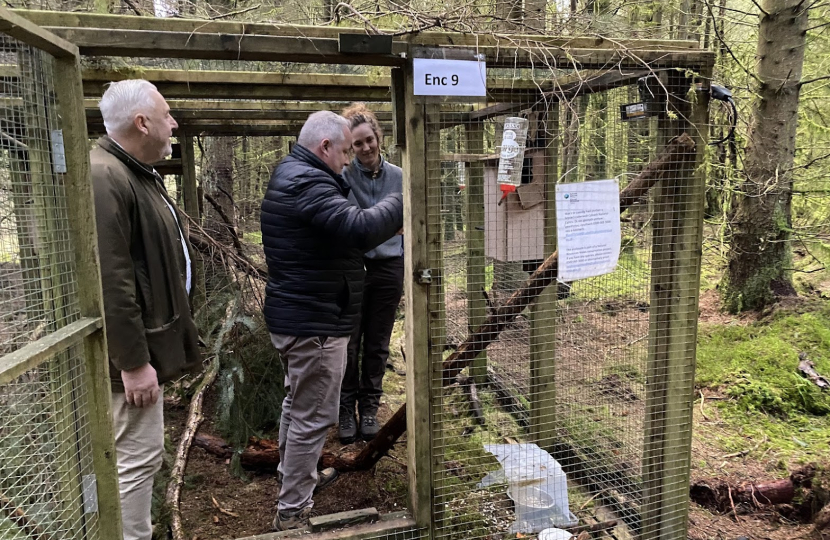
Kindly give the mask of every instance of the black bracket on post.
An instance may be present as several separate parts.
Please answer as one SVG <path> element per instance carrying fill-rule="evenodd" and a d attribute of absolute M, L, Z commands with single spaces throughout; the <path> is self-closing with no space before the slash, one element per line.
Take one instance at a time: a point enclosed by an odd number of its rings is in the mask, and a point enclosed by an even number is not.
<path fill-rule="evenodd" d="M 393 144 L 401 148 L 406 147 L 405 118 L 406 120 L 405 85 L 404 73 L 402 68 L 393 68 L 391 71 L 391 86 L 392 98 L 393 120 Z"/>
<path fill-rule="evenodd" d="M 391 55 L 392 51 L 393 37 L 390 35 L 371 35 L 351 33 L 341 33 L 339 36 L 339 52 L 346 54 L 368 54 Z"/>

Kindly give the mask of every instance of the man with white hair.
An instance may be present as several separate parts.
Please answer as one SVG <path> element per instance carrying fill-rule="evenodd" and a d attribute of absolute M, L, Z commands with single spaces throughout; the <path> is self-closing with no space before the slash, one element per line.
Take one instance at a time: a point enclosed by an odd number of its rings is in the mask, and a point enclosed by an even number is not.
<path fill-rule="evenodd" d="M 279 435 L 281 489 L 273 528 L 279 530 L 297 529 L 306 525 L 311 514 L 313 492 L 334 479 L 336 472 L 329 468 L 318 475 L 316 468 L 329 428 L 337 423 L 340 387 L 345 369 L 348 342 L 359 315 L 364 279 L 363 253 L 392 237 L 402 227 L 403 209 L 401 193 L 391 194 L 373 207 L 362 210 L 347 199 L 350 188 L 340 173 L 350 161 L 351 133 L 346 119 L 328 110 L 311 114 L 304 125 L 290 154 L 280 162 L 272 175 L 262 204 L 261 229 L 268 270 L 264 314 L 271 336 L 285 369 L 286 397 L 283 404 Z"/>
<path fill-rule="evenodd" d="M 151 510 L 153 477 L 161 465 L 164 446 L 163 405 L 163 384 L 201 366 L 197 331 L 191 315 L 189 299 L 191 276 L 189 245 L 178 214 L 160 176 L 151 165 L 171 154 L 170 136 L 177 125 L 164 98 L 151 83 L 144 80 L 127 80 L 113 83 L 106 90 L 99 104 L 107 134 L 99 139 L 90 156 L 98 235 L 106 329 L 112 389 L 112 403 L 123 526 L 124 540 L 152 540 Z"/>

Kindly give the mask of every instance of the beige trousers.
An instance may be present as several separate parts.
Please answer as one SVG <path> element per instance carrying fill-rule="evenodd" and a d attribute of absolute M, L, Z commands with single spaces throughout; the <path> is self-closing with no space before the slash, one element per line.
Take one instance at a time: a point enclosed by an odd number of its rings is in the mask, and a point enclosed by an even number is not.
<path fill-rule="evenodd" d="M 329 428 L 337 424 L 340 389 L 344 373 L 349 336 L 333 337 L 300 337 L 271 334 L 271 341 L 280 354 L 285 370 L 286 397 L 283 402 L 279 433 L 280 463 L 277 470 L 284 475 L 278 502 L 278 510 L 285 514 L 295 514 L 304 508 L 313 505 L 312 495 L 317 482 L 317 465 L 321 455 Z"/>
<path fill-rule="evenodd" d="M 127 404 L 124 393 L 112 392 L 112 409 L 117 458 L 117 462 L 124 540 L 152 540 L 151 507 L 154 475 L 161 467 L 164 449 L 163 388 L 157 403 L 149 407 L 140 408 Z"/>

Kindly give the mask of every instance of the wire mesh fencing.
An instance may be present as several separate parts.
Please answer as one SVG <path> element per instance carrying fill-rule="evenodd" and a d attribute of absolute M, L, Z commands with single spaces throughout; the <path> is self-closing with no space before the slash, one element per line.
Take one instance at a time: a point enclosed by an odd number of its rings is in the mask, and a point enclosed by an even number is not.
<path fill-rule="evenodd" d="M 47 54 L 12 38 L 1 36 L 0 45 L 3 72 L 0 87 L 0 284 L 0 346 L 2 350 L 0 377 L 0 536 L 11 539 L 36 538 L 86 539 L 99 537 L 90 429 L 90 410 L 83 345 L 69 345 L 38 358 L 28 346 L 38 342 L 44 349 L 55 333 L 80 319 L 77 276 L 67 214 L 68 202 L 63 183 L 67 165 L 55 94 L 54 60 Z"/>
<path fill-rule="evenodd" d="M 550 527 L 592 532 L 595 538 L 667 538 L 684 531 L 691 431 L 691 412 L 701 216 L 702 178 L 695 173 L 694 78 L 658 70 L 592 93 L 567 81 L 602 77 L 603 73 L 557 73 L 547 99 L 517 90 L 495 102 L 478 103 L 461 123 L 434 114 L 427 125 L 427 232 L 433 275 L 441 276 L 430 285 L 432 388 L 434 514 L 437 538 L 474 538 L 505 534 L 533 534 Z M 556 268 L 577 268 L 556 249 L 568 234 L 582 235 L 577 255 L 589 261 L 603 257 L 600 229 L 619 219 L 619 258 L 612 271 L 568 280 Z M 623 216 L 592 223 L 591 205 L 605 197 L 609 186 Z M 489 70 L 487 89 L 537 79 L 534 72 Z M 652 95 L 641 115 L 626 116 L 626 106 Z M 590 208 L 570 217 L 561 212 L 578 197 Z"/>

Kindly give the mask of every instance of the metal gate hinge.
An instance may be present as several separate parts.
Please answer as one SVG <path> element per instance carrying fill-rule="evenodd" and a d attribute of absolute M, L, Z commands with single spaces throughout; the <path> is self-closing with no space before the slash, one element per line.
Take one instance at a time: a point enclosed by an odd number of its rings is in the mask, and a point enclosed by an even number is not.
<path fill-rule="evenodd" d="M 418 272 L 418 283 L 423 284 L 428 284 L 432 283 L 432 269 L 428 268 L 422 269 Z"/>
<path fill-rule="evenodd" d="M 87 514 L 98 513 L 98 508 L 97 483 L 96 474 L 90 474 L 82 476 L 83 499 L 84 513 Z"/>

